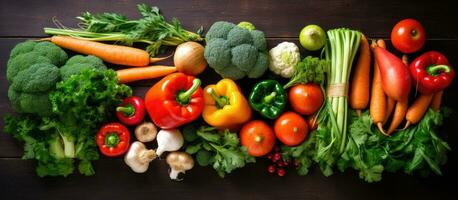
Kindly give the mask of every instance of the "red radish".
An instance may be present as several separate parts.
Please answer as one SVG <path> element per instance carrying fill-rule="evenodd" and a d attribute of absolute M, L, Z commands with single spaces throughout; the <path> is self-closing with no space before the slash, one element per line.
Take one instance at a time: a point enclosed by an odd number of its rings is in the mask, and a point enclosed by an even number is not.
<path fill-rule="evenodd" d="M 384 49 L 379 47 L 374 47 L 374 54 L 375 58 L 380 70 L 382 81 L 382 85 L 386 95 L 395 100 L 400 101 L 408 97 L 410 91 L 411 85 L 411 79 L 408 67 L 397 57 L 391 53 Z"/>

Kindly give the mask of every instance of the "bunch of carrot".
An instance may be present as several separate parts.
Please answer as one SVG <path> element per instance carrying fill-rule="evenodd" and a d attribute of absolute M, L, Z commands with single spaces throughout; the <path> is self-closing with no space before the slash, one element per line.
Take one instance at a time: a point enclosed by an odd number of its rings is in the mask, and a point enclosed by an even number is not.
<path fill-rule="evenodd" d="M 381 75 L 378 63 L 374 60 L 373 67 L 373 74 L 372 85 L 370 84 L 371 58 L 371 52 L 375 47 L 386 48 L 384 40 L 373 41 L 370 46 L 367 38 L 363 36 L 361 39 L 359 57 L 353 73 L 350 88 L 349 98 L 351 107 L 360 115 L 361 111 L 366 109 L 369 104 L 370 115 L 374 123 L 382 133 L 388 135 L 392 134 L 405 118 L 406 122 L 404 129 L 411 124 L 417 124 L 422 118 L 430 106 L 434 111 L 438 111 L 440 107 L 442 95 L 443 91 L 432 95 L 419 95 L 409 107 L 408 102 L 408 98 L 403 98 L 398 101 L 388 96 L 384 89 Z M 406 68 L 408 65 L 408 59 L 406 55 L 403 55 L 402 60 Z M 386 132 L 384 126 L 391 117 L 391 123 Z M 391 83 L 393 85 L 397 86 L 395 83 Z M 408 91 L 406 95 L 408 97 Z"/>
<path fill-rule="evenodd" d="M 159 65 L 155 66 L 149 66 L 147 65 L 169 58 L 165 57 L 151 58 L 147 52 L 143 50 L 131 47 L 116 45 L 106 44 L 98 42 L 83 40 L 67 36 L 52 36 L 51 38 L 47 38 L 44 40 L 48 40 L 61 47 L 67 49 L 83 54 L 96 56 L 109 63 L 128 66 L 132 66 L 133 68 L 122 69 L 117 71 L 117 75 L 119 83 L 126 83 L 134 81 L 157 78 L 170 74 L 176 71 L 176 67 Z"/>

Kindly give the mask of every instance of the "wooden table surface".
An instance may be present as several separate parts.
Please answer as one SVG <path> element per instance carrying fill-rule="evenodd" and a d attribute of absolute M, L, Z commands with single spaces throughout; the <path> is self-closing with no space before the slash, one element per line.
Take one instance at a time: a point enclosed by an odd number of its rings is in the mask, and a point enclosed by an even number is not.
<path fill-rule="evenodd" d="M 313 169 L 309 175 L 304 177 L 298 176 L 292 171 L 284 177 L 270 176 L 266 171 L 267 163 L 261 161 L 236 171 L 222 180 L 211 168 L 196 167 L 185 176 L 185 180 L 181 182 L 170 181 L 167 175 L 168 168 L 164 161 L 154 162 L 146 174 L 135 174 L 123 163 L 122 159 L 102 159 L 93 163 L 97 174 L 91 178 L 73 174 L 66 178 L 40 178 L 36 176 L 34 162 L 21 160 L 22 145 L 0 130 L 0 199 L 119 199 L 124 198 L 137 199 L 174 198 L 187 199 L 380 199 L 456 199 L 458 172 L 458 136 L 458 118 L 456 114 L 446 121 L 442 130 L 453 151 L 449 152 L 449 161 L 443 168 L 443 176 L 432 176 L 428 178 L 398 174 L 385 173 L 381 182 L 369 184 L 358 178 L 357 173 L 351 170 L 325 178 L 317 168 Z M 426 29 L 428 39 L 424 50 L 438 50 L 447 55 L 452 65 L 458 66 L 458 4 L 456 0 L 437 1 L 411 0 L 413 1 L 361 0 L 282 1 L 240 0 L 223 1 L 211 0 L 164 0 L 145 2 L 158 6 L 168 19 L 174 16 L 180 20 L 187 29 L 194 30 L 201 26 L 207 29 L 214 21 L 225 20 L 234 22 L 250 21 L 266 33 L 270 47 L 284 40 L 297 42 L 298 31 L 306 24 L 317 23 L 325 29 L 337 27 L 348 27 L 362 31 L 370 38 L 388 38 L 392 27 L 399 20 L 409 17 L 418 19 Z M 0 118 L 12 111 L 8 103 L 7 94 L 8 84 L 5 77 L 6 64 L 10 49 L 17 43 L 27 39 L 45 37 L 42 27 L 55 27 L 51 20 L 53 16 L 68 27 L 76 26 L 76 17 L 83 11 L 100 12 L 109 11 L 123 13 L 130 17 L 139 17 L 136 8 L 137 0 L 49 0 L 45 1 L 27 0 L 0 0 Z M 458 112 L 457 80 L 445 93 L 444 104 Z M 135 93 L 141 96 L 152 82 L 144 82 L 134 87 Z M 0 121 L 1 128 L 4 121 Z"/>

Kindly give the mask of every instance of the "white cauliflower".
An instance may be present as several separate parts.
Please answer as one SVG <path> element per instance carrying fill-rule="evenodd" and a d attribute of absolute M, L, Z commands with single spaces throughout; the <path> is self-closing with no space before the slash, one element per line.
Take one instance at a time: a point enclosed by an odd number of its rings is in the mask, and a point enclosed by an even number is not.
<path fill-rule="evenodd" d="M 299 49 L 296 44 L 289 42 L 282 42 L 275 47 L 270 50 L 269 53 L 269 60 L 270 62 L 269 69 L 276 74 L 277 74 L 285 78 L 290 78 L 294 73 L 294 68 L 296 64 L 300 61 L 300 54 Z"/>

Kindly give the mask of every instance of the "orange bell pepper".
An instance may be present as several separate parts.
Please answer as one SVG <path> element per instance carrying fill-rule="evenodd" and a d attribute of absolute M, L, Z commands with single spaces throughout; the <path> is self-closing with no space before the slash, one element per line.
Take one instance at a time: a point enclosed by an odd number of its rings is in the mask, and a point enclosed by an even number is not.
<path fill-rule="evenodd" d="M 239 88 L 233 80 L 227 79 L 221 79 L 217 84 L 211 85 L 206 86 L 204 90 L 204 96 L 205 104 L 202 115 L 204 120 L 210 125 L 219 129 L 230 129 L 232 130 L 240 128 L 242 124 L 246 122 L 251 119 L 252 112 L 248 102 L 241 92 Z"/>

